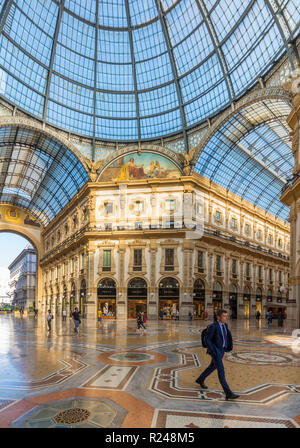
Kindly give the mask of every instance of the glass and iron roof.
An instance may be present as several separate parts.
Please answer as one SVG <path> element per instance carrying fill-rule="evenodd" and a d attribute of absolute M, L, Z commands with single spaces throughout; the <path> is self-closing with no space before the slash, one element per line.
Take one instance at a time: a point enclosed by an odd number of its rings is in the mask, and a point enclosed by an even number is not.
<path fill-rule="evenodd" d="M 239 97 L 256 82 L 258 77 L 266 73 L 284 52 L 299 30 L 299 9 L 295 0 L 143 0 L 0 0 L 0 95 L 20 108 L 45 122 L 78 134 L 103 140 L 122 141 L 147 140 L 186 130 L 223 109 Z"/>
<path fill-rule="evenodd" d="M 88 180 L 86 171 L 74 154 L 59 142 L 47 135 L 35 130 L 23 127 L 0 127 L 0 202 L 12 204 L 26 209 L 39 220 L 43 226 L 47 225 L 62 209 Z"/>
<path fill-rule="evenodd" d="M 290 176 L 294 165 L 288 126 L 286 122 L 286 118 L 291 109 L 290 105 L 281 100 L 274 100 L 268 99 L 248 106 L 235 114 L 221 126 L 204 147 L 196 164 L 195 171 L 266 211 L 286 221 L 289 215 L 289 208 L 281 203 L 279 199 L 286 178 Z"/>

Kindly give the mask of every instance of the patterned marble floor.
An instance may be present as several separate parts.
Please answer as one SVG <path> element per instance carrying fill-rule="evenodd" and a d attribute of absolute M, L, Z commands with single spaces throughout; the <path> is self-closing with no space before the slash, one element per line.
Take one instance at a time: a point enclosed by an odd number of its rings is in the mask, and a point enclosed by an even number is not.
<path fill-rule="evenodd" d="M 227 380 L 233 391 L 241 396 L 236 400 L 226 402 L 215 371 L 206 381 L 208 389 L 204 391 L 195 383 L 195 379 L 211 360 L 201 345 L 200 331 L 211 322 L 196 321 L 192 322 L 169 321 L 147 322 L 147 332 L 137 335 L 135 321 L 122 322 L 104 321 L 99 329 L 96 322 L 82 322 L 79 335 L 74 334 L 72 321 L 63 322 L 59 319 L 55 319 L 51 333 L 47 332 L 45 319 L 40 315 L 37 320 L 30 316 L 22 319 L 9 315 L 0 315 L 0 322 L 0 427 L 35 428 L 43 427 L 118 428 L 300 428 L 300 338 L 292 337 L 293 325 L 292 321 L 283 329 L 277 327 L 276 321 L 267 329 L 264 320 L 259 326 L 253 321 L 233 321 L 229 323 L 234 339 L 234 350 L 225 356 L 224 363 Z"/>

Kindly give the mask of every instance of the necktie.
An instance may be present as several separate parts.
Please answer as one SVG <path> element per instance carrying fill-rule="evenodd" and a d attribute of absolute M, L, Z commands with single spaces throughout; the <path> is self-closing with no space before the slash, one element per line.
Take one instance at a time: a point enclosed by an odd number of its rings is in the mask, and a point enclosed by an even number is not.
<path fill-rule="evenodd" d="M 226 348 L 227 342 L 227 338 L 226 331 L 224 327 L 224 324 L 221 325 L 223 337 L 223 347 Z"/>

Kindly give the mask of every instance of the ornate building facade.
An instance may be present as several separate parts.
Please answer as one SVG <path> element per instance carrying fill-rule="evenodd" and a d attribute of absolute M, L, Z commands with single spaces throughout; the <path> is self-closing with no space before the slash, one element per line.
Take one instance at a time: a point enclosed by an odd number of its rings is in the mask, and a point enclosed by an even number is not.
<path fill-rule="evenodd" d="M 92 182 L 87 182 L 74 197 L 42 232 L 43 252 L 40 262 L 43 274 L 42 287 L 42 310 L 49 308 L 59 315 L 64 308 L 68 312 L 78 305 L 84 317 L 96 319 L 98 308 L 102 310 L 104 318 L 125 319 L 135 317 L 137 311 L 142 310 L 151 319 L 175 317 L 178 309 L 181 319 L 188 319 L 190 315 L 200 318 L 222 307 L 228 310 L 233 317 L 242 318 L 253 317 L 258 309 L 262 314 L 271 307 L 275 313 L 281 308 L 286 312 L 288 318 L 292 318 L 295 306 L 288 295 L 289 275 L 289 225 L 196 173 L 188 171 L 188 162 L 184 164 L 184 173 L 172 160 L 152 152 L 123 153 L 102 168 Z"/>

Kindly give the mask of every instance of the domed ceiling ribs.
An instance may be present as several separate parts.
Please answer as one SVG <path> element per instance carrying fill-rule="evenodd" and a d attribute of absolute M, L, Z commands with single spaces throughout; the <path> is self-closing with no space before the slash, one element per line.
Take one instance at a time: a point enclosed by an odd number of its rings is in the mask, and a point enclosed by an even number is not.
<path fill-rule="evenodd" d="M 49 95 L 50 85 L 52 76 L 53 66 L 55 56 L 56 52 L 56 48 L 58 37 L 61 22 L 62 16 L 65 0 L 60 0 L 60 2 L 57 20 L 55 29 L 55 33 L 53 38 L 53 42 L 52 46 L 48 73 L 45 94 L 43 113 L 43 122 L 46 122 L 47 111 Z"/>
<path fill-rule="evenodd" d="M 206 7 L 203 0 L 196 0 L 196 3 L 206 24 L 209 33 L 214 46 L 215 51 L 218 57 L 218 58 L 226 84 L 228 90 L 228 94 L 231 104 L 235 96 L 233 86 L 230 77 L 228 73 L 228 68 L 221 48 L 215 31 L 211 21 Z"/>
<path fill-rule="evenodd" d="M 183 103 L 177 68 L 175 61 L 169 34 L 168 28 L 165 17 L 163 14 L 163 8 L 161 0 L 155 0 L 159 16 L 159 18 L 163 32 L 167 47 L 169 57 L 173 74 L 174 81 L 175 83 L 178 100 L 180 111 L 184 141 L 184 145 L 185 151 L 189 150 L 188 144 L 187 131 L 186 132 L 187 126 L 185 112 L 183 105 Z"/>
<path fill-rule="evenodd" d="M 127 20 L 129 37 L 132 66 L 133 73 L 134 89 L 135 94 L 136 110 L 137 123 L 138 141 L 142 140 L 141 139 L 141 131 L 140 116 L 139 105 L 138 88 L 137 83 L 136 68 L 134 50 L 131 21 L 130 17 L 130 13 L 128 0 L 125 0 L 125 4 Z"/>

